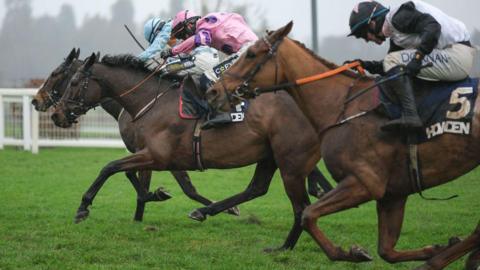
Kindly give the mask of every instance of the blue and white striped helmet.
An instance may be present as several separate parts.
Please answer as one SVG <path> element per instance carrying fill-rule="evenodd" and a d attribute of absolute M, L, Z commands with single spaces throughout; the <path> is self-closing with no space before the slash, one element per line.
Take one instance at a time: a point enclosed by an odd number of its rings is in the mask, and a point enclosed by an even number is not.
<path fill-rule="evenodd" d="M 166 22 L 157 17 L 155 17 L 150 19 L 145 23 L 144 28 L 144 36 L 147 41 L 151 44 L 155 39 L 157 35 L 161 30 L 165 23 Z"/>

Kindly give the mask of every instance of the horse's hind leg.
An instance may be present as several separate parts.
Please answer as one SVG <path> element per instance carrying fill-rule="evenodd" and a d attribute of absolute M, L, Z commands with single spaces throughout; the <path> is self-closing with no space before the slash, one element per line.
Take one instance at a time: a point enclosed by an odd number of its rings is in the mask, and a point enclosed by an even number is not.
<path fill-rule="evenodd" d="M 303 226 L 320 246 L 326 254 L 330 260 L 340 260 L 356 262 L 369 261 L 373 258 L 369 255 L 366 251 L 359 247 L 355 246 L 352 247 L 349 252 L 344 251 L 341 247 L 337 246 L 327 238 L 321 230 L 317 227 L 316 222 L 319 217 L 334 213 L 354 207 L 366 202 L 372 200 L 372 196 L 365 186 L 352 175 L 350 175 L 343 179 L 335 188 L 313 204 L 309 206 L 304 210 L 302 218 L 302 224 Z"/>
<path fill-rule="evenodd" d="M 172 174 L 181 188 L 185 195 L 191 199 L 200 203 L 206 206 L 207 206 L 213 203 L 212 201 L 207 198 L 206 198 L 199 194 L 194 186 L 191 181 L 187 172 L 183 171 L 171 171 Z M 239 211 L 237 207 L 235 205 L 234 207 L 227 209 L 226 212 L 233 215 L 239 215 Z"/>
<path fill-rule="evenodd" d="M 461 241 L 446 249 L 439 254 L 429 260 L 423 265 L 415 269 L 417 270 L 434 270 L 443 269 L 447 266 L 463 256 L 469 252 L 479 247 L 480 245 L 480 222 L 476 228 L 474 232 L 468 237 L 465 240 Z"/>
<path fill-rule="evenodd" d="M 407 198 L 403 197 L 404 198 L 389 199 L 385 199 L 377 201 L 378 228 L 379 237 L 378 254 L 385 260 L 390 263 L 402 262 L 403 261 L 422 260 L 426 260 L 434 256 L 447 248 L 446 246 L 434 245 L 436 246 L 429 246 L 416 250 L 396 251 L 394 248 L 400 236 L 404 215 L 405 206 Z"/>
<path fill-rule="evenodd" d="M 325 177 L 318 168 L 319 167 L 315 167 L 312 172 L 308 175 L 307 179 L 308 193 L 313 196 L 319 198 L 334 188 L 331 185 Z"/>
<path fill-rule="evenodd" d="M 89 213 L 88 207 L 92 202 L 98 192 L 108 178 L 112 175 L 118 172 L 123 171 L 132 171 L 145 169 L 149 169 L 149 166 L 153 165 L 153 161 L 147 150 L 143 150 L 138 152 L 119 160 L 113 161 L 104 167 L 94 182 L 83 196 L 81 204 L 77 211 L 75 222 L 77 223 L 87 218 Z"/>
<path fill-rule="evenodd" d="M 208 215 L 212 216 L 232 207 L 244 202 L 251 200 L 255 198 L 263 195 L 267 192 L 274 174 L 277 168 L 275 161 L 273 159 L 261 160 L 263 161 L 258 162 L 254 175 L 250 183 L 246 189 L 242 192 L 233 196 L 205 207 L 194 210 L 189 216 L 192 219 L 200 221 L 204 221 Z"/>

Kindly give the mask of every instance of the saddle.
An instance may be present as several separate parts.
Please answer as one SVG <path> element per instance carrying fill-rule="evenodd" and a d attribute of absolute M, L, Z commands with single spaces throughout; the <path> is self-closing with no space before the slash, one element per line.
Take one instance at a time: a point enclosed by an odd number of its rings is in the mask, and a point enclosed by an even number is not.
<path fill-rule="evenodd" d="M 201 89 L 197 80 L 191 76 L 187 76 L 183 82 L 182 87 L 180 87 L 181 94 L 179 100 L 179 114 L 182 119 L 189 119 L 194 120 L 203 119 L 207 117 L 210 112 L 210 108 L 207 101 L 205 100 L 203 91 L 199 89 Z M 248 101 L 245 101 L 231 109 L 230 114 L 232 118 L 232 122 L 242 122 L 249 105 Z"/>
<path fill-rule="evenodd" d="M 468 77 L 462 81 L 448 82 L 443 81 L 437 82 L 427 81 L 415 78 L 413 84 L 417 108 L 418 113 L 425 127 L 417 132 L 417 142 L 421 143 L 446 133 L 462 135 L 469 135 L 471 132 L 471 122 L 473 117 L 475 100 L 477 96 L 479 79 Z M 387 84 L 379 84 L 379 100 L 382 114 L 391 119 L 395 119 L 401 116 L 401 107 L 393 91 L 388 88 Z"/>

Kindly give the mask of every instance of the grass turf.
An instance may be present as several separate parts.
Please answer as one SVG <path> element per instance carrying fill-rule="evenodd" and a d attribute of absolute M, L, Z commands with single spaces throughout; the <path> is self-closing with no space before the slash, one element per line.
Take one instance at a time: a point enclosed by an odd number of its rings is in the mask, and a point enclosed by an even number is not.
<path fill-rule="evenodd" d="M 90 209 L 90 218 L 79 224 L 73 224 L 73 218 L 83 193 L 90 185 L 101 168 L 109 161 L 125 156 L 125 150 L 64 148 L 42 149 L 38 156 L 8 148 L 0 151 L 0 269 L 284 269 L 410 269 L 422 263 L 418 262 L 392 265 L 385 262 L 376 254 L 377 230 L 375 203 L 369 203 L 344 212 L 321 218 L 318 223 L 324 232 L 336 243 L 345 248 L 357 243 L 366 248 L 374 258 L 373 262 L 358 264 L 329 261 L 307 233 L 303 233 L 294 251 L 269 254 L 262 252 L 262 248 L 279 246 L 283 243 L 293 220 L 290 203 L 284 192 L 281 180 L 277 173 L 268 194 L 241 206 L 241 217 L 220 214 L 200 223 L 187 218 L 187 213 L 201 205 L 185 197 L 169 172 L 154 173 L 152 187 L 165 186 L 175 198 L 166 201 L 147 204 L 144 222 L 140 223 L 132 220 L 137 196 L 123 174 L 113 176 L 99 193 Z M 479 220 L 475 210 L 480 207 L 478 169 L 453 182 L 426 192 L 428 196 L 445 197 L 452 194 L 461 195 L 456 200 L 436 202 L 426 201 L 415 195 L 409 199 L 402 235 L 398 244 L 399 249 L 416 248 L 430 244 L 444 243 L 453 235 L 466 236 L 473 230 Z M 209 170 L 203 173 L 191 172 L 191 178 L 199 193 L 213 200 L 220 200 L 244 189 L 252 176 L 254 166 L 232 170 Z M 462 269 L 463 259 L 448 268 Z"/>

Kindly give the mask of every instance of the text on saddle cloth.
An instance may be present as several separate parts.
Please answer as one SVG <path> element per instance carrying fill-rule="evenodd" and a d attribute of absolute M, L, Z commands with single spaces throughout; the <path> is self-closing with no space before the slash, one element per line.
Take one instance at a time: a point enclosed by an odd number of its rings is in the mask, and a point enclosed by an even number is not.
<path fill-rule="evenodd" d="M 462 135 L 471 135 L 472 126 L 471 128 L 474 111 L 474 106 L 478 90 L 479 78 L 467 78 L 464 80 L 453 82 L 429 82 L 421 80 L 415 80 L 414 85 L 418 113 L 423 123 L 424 128 L 418 132 L 417 137 L 419 143 L 425 142 L 431 139 L 446 133 Z M 401 106 L 391 98 L 384 87 L 380 86 L 380 101 L 384 107 L 387 115 L 391 119 L 399 118 L 401 115 Z"/>

